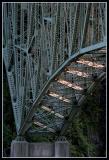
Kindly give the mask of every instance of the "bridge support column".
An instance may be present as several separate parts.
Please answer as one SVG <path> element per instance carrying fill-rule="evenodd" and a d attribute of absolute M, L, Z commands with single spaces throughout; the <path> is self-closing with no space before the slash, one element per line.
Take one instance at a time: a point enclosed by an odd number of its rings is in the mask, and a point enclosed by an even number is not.
<path fill-rule="evenodd" d="M 59 139 L 53 143 L 44 142 L 36 143 L 30 143 L 21 138 L 17 137 L 17 139 L 13 140 L 11 144 L 11 152 L 10 157 L 69 157 L 69 145 L 68 141 L 61 139 Z"/>
<path fill-rule="evenodd" d="M 59 141 L 55 142 L 55 157 L 69 157 L 69 143 L 66 141 Z"/>
<path fill-rule="evenodd" d="M 55 157 L 69 157 L 69 143 L 66 139 L 65 137 L 60 137 L 55 143 Z"/>
<path fill-rule="evenodd" d="M 28 157 L 28 146 L 29 146 L 27 141 L 25 141 L 25 139 L 21 137 L 20 136 L 20 140 L 19 137 L 16 138 L 16 139 L 12 141 L 11 146 L 11 150 L 10 157 Z"/>

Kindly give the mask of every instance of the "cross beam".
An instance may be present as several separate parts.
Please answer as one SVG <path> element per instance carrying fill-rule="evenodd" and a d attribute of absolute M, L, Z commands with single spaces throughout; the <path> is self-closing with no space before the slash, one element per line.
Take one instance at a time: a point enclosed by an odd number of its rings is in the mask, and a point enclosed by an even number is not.
<path fill-rule="evenodd" d="M 99 50 L 105 47 L 106 47 L 106 41 L 98 43 L 94 45 L 93 45 L 83 48 L 81 48 L 79 52 L 76 53 L 71 55 L 71 57 L 62 64 L 50 78 L 45 85 L 39 95 L 34 102 L 28 113 L 28 114 L 25 119 L 20 129 L 19 130 L 18 135 L 24 135 L 26 131 L 30 126 L 29 124 L 28 126 L 28 122 L 30 122 L 33 116 L 36 109 L 36 107 L 38 107 L 41 100 L 44 95 L 47 91 L 48 88 L 50 84 L 60 73 L 60 71 L 61 73 L 63 69 L 73 61 L 74 61 L 79 57 L 85 54 L 91 54 L 91 52 L 95 50 Z"/>

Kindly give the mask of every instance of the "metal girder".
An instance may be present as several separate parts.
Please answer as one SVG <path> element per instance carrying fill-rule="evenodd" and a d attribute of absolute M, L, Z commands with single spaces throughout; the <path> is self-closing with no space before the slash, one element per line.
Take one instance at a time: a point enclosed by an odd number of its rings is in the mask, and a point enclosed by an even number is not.
<path fill-rule="evenodd" d="M 56 64 L 55 60 L 57 56 L 56 50 L 57 46 L 57 39 L 59 30 L 60 16 L 60 10 L 59 10 L 60 8 L 60 4 L 58 4 L 57 15 L 56 23 L 55 32 L 55 36 L 54 49 L 53 47 L 54 51 L 53 49 L 54 53 L 53 51 L 52 62 L 52 66 L 51 70 L 52 68 L 52 74 L 56 68 L 56 66 L 55 62 Z"/>
<path fill-rule="evenodd" d="M 91 4 L 88 4 L 87 10 L 84 22 L 83 31 L 81 43 L 81 49 L 83 47 L 83 43 L 85 38 L 86 38 L 86 32 L 88 24 L 89 16 L 90 14 Z"/>
<path fill-rule="evenodd" d="M 51 135 L 53 135 L 53 133 L 48 131 L 42 132 L 44 131 L 31 130 L 27 131 L 29 132 L 29 134 L 35 135 L 39 135 L 39 132 L 41 136 L 42 134 L 44 137 L 45 133 Z"/>
<path fill-rule="evenodd" d="M 106 47 L 106 42 L 102 42 L 91 46 L 89 46 L 85 48 L 80 49 L 80 51 L 74 54 L 60 66 L 57 70 L 50 78 L 45 85 L 37 98 L 34 102 L 28 113 L 28 114 L 25 119 L 18 133 L 18 135 L 23 135 L 26 131 L 28 127 L 28 121 L 31 121 L 31 119 L 34 114 L 36 107 L 38 107 L 39 103 L 43 96 L 47 91 L 48 88 L 50 84 L 57 75 L 58 77 L 58 73 L 59 75 L 61 71 L 62 73 L 62 70 L 71 62 L 76 60 L 74 59 L 76 59 L 81 56 L 87 53 L 87 54 L 91 54 L 91 52 L 95 50 L 99 50 L 105 47 Z"/>
<path fill-rule="evenodd" d="M 88 90 L 86 95 L 83 95 L 80 99 L 77 106 L 74 107 L 71 112 L 67 121 L 65 121 L 63 127 L 62 128 L 59 136 L 63 135 L 65 131 L 72 119 L 73 118 L 75 118 L 73 117 L 77 114 L 76 113 L 80 111 L 82 103 L 83 104 L 84 103 L 87 96 L 87 94 L 88 94 L 92 92 L 92 90 L 94 90 L 96 85 L 99 83 L 97 82 L 99 82 L 104 78 L 106 77 L 106 73 L 104 72 L 101 74 L 100 75 L 96 80 L 96 81 L 92 83 Z"/>
<path fill-rule="evenodd" d="M 41 107 L 41 103 L 47 105 L 48 102 L 50 106 L 55 112 L 58 106 L 59 110 L 58 116 L 62 114 L 64 118 L 70 113 L 71 109 L 63 112 L 63 107 L 66 107 L 65 99 L 70 102 L 67 107 L 73 108 L 75 95 L 79 92 L 78 99 L 84 94 L 85 86 L 82 84 L 86 84 L 87 88 L 88 88 L 93 80 L 93 73 L 101 74 L 101 72 L 105 71 L 105 57 L 99 57 L 95 55 L 106 52 L 106 50 L 101 51 L 101 49 L 106 46 L 106 18 L 106 5 L 98 3 L 98 5 L 93 3 L 76 3 L 68 4 L 54 3 L 50 4 L 44 3 L 29 3 L 25 4 L 19 3 L 17 4 L 13 3 L 9 4 L 4 3 L 3 6 L 3 29 L 4 35 L 3 44 L 4 60 L 7 73 L 7 76 L 9 80 L 9 84 L 10 92 L 12 100 L 12 106 L 14 111 L 14 116 L 16 123 L 16 129 L 19 135 L 23 134 L 29 129 L 34 129 L 33 124 L 31 127 L 33 115 L 37 114 L 42 111 L 42 117 L 39 118 L 41 124 L 41 119 L 48 128 L 50 125 L 57 130 L 54 125 L 62 120 L 56 119 L 55 117 L 49 118 L 46 113 L 44 114 L 40 107 Z M 52 93 L 52 97 L 48 94 L 47 90 L 54 92 L 55 98 Z M 83 78 L 83 74 L 84 70 L 89 76 Z M 84 92 L 78 91 L 77 86 L 81 87 Z M 81 55 L 82 56 L 84 63 L 76 61 L 78 58 L 81 62 Z M 72 72 L 68 73 L 66 69 L 71 68 Z M 78 75 L 73 73 L 75 68 L 78 72 Z M 37 130 L 43 131 L 43 128 L 40 129 L 40 125 Z M 56 80 L 56 79 L 60 78 L 60 82 Z M 45 104 L 43 101 L 43 96 L 45 99 Z M 72 83 L 75 86 L 71 88 Z M 56 94 L 58 98 L 55 99 Z M 62 86 L 63 90 L 60 90 Z M 49 120 L 50 124 L 48 124 Z"/>
<path fill-rule="evenodd" d="M 83 33 L 81 43 L 81 49 L 83 46 L 83 44 L 86 37 L 87 30 L 89 18 L 91 7 L 92 4 L 88 4 L 87 10 L 84 23 Z"/>
<path fill-rule="evenodd" d="M 15 47 L 25 52 L 26 54 L 28 50 L 26 48 L 22 48 L 22 47 L 18 45 L 14 45 Z"/>

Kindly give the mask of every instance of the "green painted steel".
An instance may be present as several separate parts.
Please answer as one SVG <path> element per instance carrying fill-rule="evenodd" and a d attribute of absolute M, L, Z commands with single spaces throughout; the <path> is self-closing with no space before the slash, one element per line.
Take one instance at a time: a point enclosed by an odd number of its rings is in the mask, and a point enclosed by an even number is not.
<path fill-rule="evenodd" d="M 65 120 L 76 112 L 75 108 L 75 104 L 78 103 L 93 83 L 95 79 L 104 73 L 106 66 L 106 45 L 107 41 L 106 28 L 106 14 L 107 12 L 106 3 L 34 3 L 7 3 L 3 3 L 3 58 L 7 74 L 12 104 L 16 127 L 17 135 L 22 135 L 26 132 L 35 133 L 50 133 L 57 134 L 58 131 L 65 130 L 66 126 Z"/>

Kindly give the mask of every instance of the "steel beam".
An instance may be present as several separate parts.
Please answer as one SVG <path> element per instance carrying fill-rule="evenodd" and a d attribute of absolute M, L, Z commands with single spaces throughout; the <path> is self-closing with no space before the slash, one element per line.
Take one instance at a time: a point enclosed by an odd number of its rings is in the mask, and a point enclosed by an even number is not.
<path fill-rule="evenodd" d="M 95 88 L 98 83 L 98 82 L 102 81 L 102 79 L 106 77 L 106 75 L 104 71 L 101 75 L 100 73 L 100 75 L 96 80 L 96 81 L 92 83 L 90 87 L 88 89 L 87 94 L 82 96 L 79 101 L 77 106 L 73 107 L 73 108 L 69 116 L 69 119 L 66 121 L 65 122 L 62 128 L 59 136 L 61 136 L 65 133 L 66 129 L 71 121 L 73 119 L 77 112 L 80 112 L 81 106 L 85 101 L 85 99 L 86 99 L 88 94 L 92 92 L 93 88 L 94 90 Z"/>
<path fill-rule="evenodd" d="M 62 64 L 50 78 L 45 85 L 39 95 L 34 102 L 27 115 L 23 123 L 23 124 L 20 129 L 18 133 L 18 135 L 23 135 L 29 127 L 28 126 L 28 121 L 31 121 L 33 115 L 34 115 L 36 108 L 36 106 L 37 108 L 42 98 L 47 91 L 48 88 L 50 84 L 56 76 L 58 76 L 63 69 L 73 61 L 79 57 L 87 53 L 87 54 L 91 54 L 91 52 L 95 50 L 99 50 L 105 47 L 106 47 L 106 42 L 104 41 L 105 42 L 98 43 L 94 45 L 93 45 L 80 49 L 80 51 L 74 54 L 72 54 L 72 56 Z"/>

